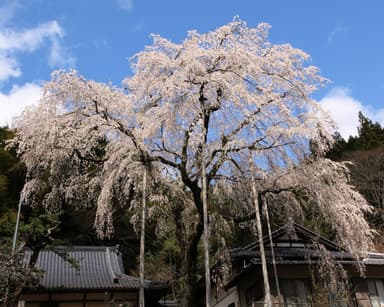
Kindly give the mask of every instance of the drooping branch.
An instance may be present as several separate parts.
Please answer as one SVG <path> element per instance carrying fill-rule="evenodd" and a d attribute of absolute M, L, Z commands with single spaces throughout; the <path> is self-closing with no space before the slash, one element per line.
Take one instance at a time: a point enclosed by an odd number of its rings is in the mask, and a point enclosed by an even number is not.
<path fill-rule="evenodd" d="M 257 109 L 250 113 L 246 115 L 244 119 L 230 132 L 226 135 L 221 137 L 223 138 L 222 139 L 230 140 L 234 137 L 245 127 L 254 121 L 254 116 L 261 112 L 261 108 L 259 106 Z"/>
<path fill-rule="evenodd" d="M 293 187 L 288 187 L 290 188 L 270 188 L 259 191 L 258 190 L 258 194 L 260 198 L 264 198 L 267 194 L 273 194 L 277 195 L 285 192 L 289 192 L 292 193 L 297 196 L 299 195 L 299 191 L 301 191 L 301 189 L 298 190 Z M 234 217 L 226 216 L 226 219 L 230 219 L 234 222 L 236 223 L 240 223 L 249 221 L 253 220 L 257 217 L 256 216 L 255 212 L 254 212 L 247 215 Z M 258 202 L 261 206 L 262 202 L 262 201 Z"/>

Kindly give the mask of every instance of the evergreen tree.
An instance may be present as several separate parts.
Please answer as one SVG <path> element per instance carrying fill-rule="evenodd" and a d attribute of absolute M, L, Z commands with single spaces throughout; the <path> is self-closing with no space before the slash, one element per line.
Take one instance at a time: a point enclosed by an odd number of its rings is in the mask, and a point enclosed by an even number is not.
<path fill-rule="evenodd" d="M 361 113 L 363 112 L 359 112 L 358 116 L 359 118 L 358 135 L 354 137 L 352 136 L 348 139 L 345 150 L 348 151 L 365 150 L 369 150 L 384 145 L 384 130 L 378 122 L 374 123 L 368 118 Z"/>

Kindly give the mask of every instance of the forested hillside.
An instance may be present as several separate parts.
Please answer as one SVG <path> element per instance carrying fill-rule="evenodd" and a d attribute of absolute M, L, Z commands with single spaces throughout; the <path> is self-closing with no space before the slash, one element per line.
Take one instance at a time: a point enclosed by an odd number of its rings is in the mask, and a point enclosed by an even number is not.
<path fill-rule="evenodd" d="M 384 228 L 384 129 L 380 124 L 369 119 L 360 112 L 359 115 L 359 124 L 357 136 L 351 136 L 348 140 L 344 140 L 339 134 L 335 135 L 336 144 L 328 154 L 329 157 L 337 161 L 351 161 L 349 168 L 351 172 L 351 180 L 358 190 L 375 209 L 369 217 L 371 223 L 380 234 L 376 237 L 375 244 L 380 251 L 384 251 L 383 241 L 382 237 Z"/>

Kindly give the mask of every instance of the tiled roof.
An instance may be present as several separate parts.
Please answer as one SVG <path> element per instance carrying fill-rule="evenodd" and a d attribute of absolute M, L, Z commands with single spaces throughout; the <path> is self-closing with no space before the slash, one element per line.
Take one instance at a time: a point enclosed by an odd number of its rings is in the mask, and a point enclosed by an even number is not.
<path fill-rule="evenodd" d="M 318 249 L 317 244 L 313 244 L 313 242 L 321 243 L 326 249 L 328 254 L 337 262 L 344 265 L 351 264 L 356 264 L 360 261 L 366 265 L 384 265 L 384 254 L 368 252 L 363 254 L 365 258 L 356 259 L 344 249 L 336 244 L 298 224 L 294 224 L 285 226 L 277 230 L 272 233 L 272 238 L 274 249 L 274 257 L 272 256 L 271 243 L 268 236 L 263 237 L 264 248 L 267 264 L 275 263 L 279 265 L 291 265 L 298 264 L 302 265 L 313 264 L 321 260 L 324 256 L 324 251 Z M 233 277 L 225 287 L 227 289 L 235 285 L 242 276 L 251 270 L 261 265 L 261 257 L 259 249 L 259 242 L 257 241 L 242 248 L 237 248 L 230 250 L 231 263 L 240 270 Z"/>
<path fill-rule="evenodd" d="M 325 238 L 298 224 L 294 223 L 285 225 L 272 233 L 272 239 L 274 247 L 274 254 L 275 258 L 273 260 L 271 249 L 269 236 L 265 236 L 263 239 L 265 249 L 266 259 L 268 263 L 272 263 L 274 261 L 280 264 L 290 264 L 305 263 L 320 259 L 324 256 L 324 251 L 321 251 L 313 242 L 319 243 L 325 247 L 331 257 L 341 263 L 353 262 L 357 261 L 353 256 L 340 246 Z M 230 251 L 232 261 L 238 261 L 246 259 L 250 260 L 251 258 L 253 264 L 257 264 L 261 263 L 259 247 L 259 241 L 254 242 L 242 248 L 237 248 Z"/>
<path fill-rule="evenodd" d="M 367 256 L 363 259 L 363 263 L 367 265 L 384 265 L 384 254 L 382 253 L 378 253 L 368 252 Z"/>
<path fill-rule="evenodd" d="M 71 289 L 75 290 L 88 289 L 107 289 L 126 290 L 139 288 L 139 278 L 124 274 L 121 255 L 115 247 L 108 247 L 104 246 L 94 247 L 79 246 L 75 247 L 58 247 L 53 250 L 46 250 L 40 251 L 36 266 L 44 271 L 44 275 L 40 283 L 41 286 L 47 289 L 60 289 L 64 290 Z M 152 288 L 151 281 L 146 281 L 145 288 Z M 31 252 L 27 251 L 25 256 L 30 257 Z M 72 262 L 65 259 L 76 260 L 74 265 Z"/>

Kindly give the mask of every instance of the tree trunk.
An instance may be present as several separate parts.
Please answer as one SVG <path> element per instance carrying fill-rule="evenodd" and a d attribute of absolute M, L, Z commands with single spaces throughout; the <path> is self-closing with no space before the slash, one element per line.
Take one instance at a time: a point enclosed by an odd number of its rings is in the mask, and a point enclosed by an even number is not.
<path fill-rule="evenodd" d="M 188 307 L 192 307 L 197 306 L 199 305 L 197 293 L 198 293 L 197 280 L 196 281 L 197 267 L 197 262 L 195 257 L 191 255 L 190 251 L 187 251 L 188 255 L 187 256 L 188 260 L 187 258 L 188 263 L 185 266 L 185 287 L 182 306 Z"/>
<path fill-rule="evenodd" d="M 140 271 L 139 275 L 140 279 L 139 298 L 139 306 L 141 307 L 145 307 L 145 303 L 144 290 L 145 286 L 144 281 L 144 273 L 145 251 L 145 234 L 146 212 L 146 199 L 147 177 L 147 166 L 144 166 L 143 179 L 142 205 L 141 215 L 140 244 Z"/>
<path fill-rule="evenodd" d="M 202 163 L 201 171 L 202 185 L 202 191 L 203 213 L 203 226 L 204 232 L 203 236 L 204 250 L 204 256 L 205 278 L 205 301 L 206 307 L 211 307 L 210 301 L 211 289 L 210 271 L 209 250 L 209 229 L 208 214 L 207 191 L 207 184 L 206 171 L 204 163 Z"/>
<path fill-rule="evenodd" d="M 183 270 L 185 277 L 185 288 L 182 307 L 194 307 L 199 306 L 198 288 L 197 279 L 197 268 L 198 248 L 198 244 L 203 233 L 203 223 L 201 219 L 200 219 L 196 227 L 196 231 L 191 237 L 189 244 L 187 243 L 184 251 L 183 252 L 184 259 L 183 264 Z"/>
<path fill-rule="evenodd" d="M 173 212 L 176 228 L 176 236 L 181 252 L 183 261 L 181 270 L 183 273 L 185 284 L 184 293 L 181 306 L 186 307 L 196 307 L 201 305 L 198 294 L 197 266 L 198 252 L 198 245 L 203 234 L 204 229 L 203 214 L 202 189 L 194 182 L 190 181 L 185 175 L 183 180 L 186 185 L 191 191 L 195 207 L 197 210 L 198 221 L 191 234 L 191 232 L 186 225 L 182 214 L 185 208 L 184 204 L 175 204 Z"/>
<path fill-rule="evenodd" d="M 177 231 L 176 232 L 176 238 L 181 251 L 183 261 L 181 263 L 181 270 L 183 273 L 185 280 L 185 289 L 181 306 L 186 307 L 194 307 L 199 306 L 198 297 L 197 292 L 198 288 L 196 276 L 197 276 L 197 267 L 198 245 L 203 232 L 203 223 L 200 218 L 198 223 L 197 223 L 195 231 L 192 235 L 188 233 L 182 214 L 185 208 L 183 204 L 174 203 L 173 214 Z"/>

